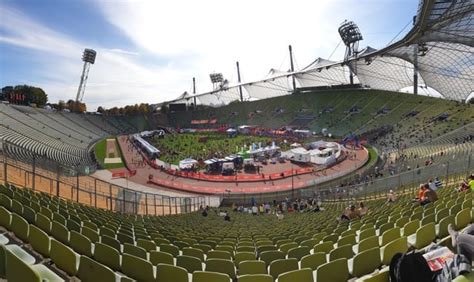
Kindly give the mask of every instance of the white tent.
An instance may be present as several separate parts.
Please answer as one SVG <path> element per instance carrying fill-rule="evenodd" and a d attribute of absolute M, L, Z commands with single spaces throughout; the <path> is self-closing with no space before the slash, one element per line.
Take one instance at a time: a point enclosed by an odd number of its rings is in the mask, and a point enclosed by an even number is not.
<path fill-rule="evenodd" d="M 181 160 L 179 163 L 179 168 L 182 169 L 189 169 L 191 168 L 199 162 L 193 159 L 188 158 L 188 159 Z"/>
<path fill-rule="evenodd" d="M 310 152 L 309 152 L 305 149 L 301 147 L 298 148 L 292 149 L 291 150 L 291 154 L 292 152 L 293 156 L 291 159 L 292 161 L 304 163 L 308 163 L 311 161 L 310 157 Z"/>

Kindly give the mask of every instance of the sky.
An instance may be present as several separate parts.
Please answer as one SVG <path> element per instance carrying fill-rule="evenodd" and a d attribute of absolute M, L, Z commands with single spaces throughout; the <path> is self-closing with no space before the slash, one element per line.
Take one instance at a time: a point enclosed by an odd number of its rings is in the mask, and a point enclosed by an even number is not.
<path fill-rule="evenodd" d="M 296 70 L 303 68 L 319 57 L 342 60 L 345 52 L 336 28 L 346 19 L 351 20 L 358 24 L 364 38 L 360 45 L 381 48 L 406 34 L 409 30 L 418 5 L 417 0 L 295 0 L 291 1 L 269 0 L 228 0 L 224 1 L 210 0 L 132 0 L 0 0 L 0 86 L 26 84 L 43 88 L 51 101 L 75 99 L 82 69 L 81 55 L 84 48 L 91 48 L 97 51 L 96 63 L 91 67 L 83 101 L 87 104 L 89 111 L 95 111 L 99 105 L 107 108 L 139 103 L 156 103 L 174 99 L 185 91 L 192 92 L 192 78 L 196 77 L 197 94 L 213 89 L 208 75 L 213 72 L 221 72 L 231 82 L 237 82 L 235 62 L 239 61 L 243 83 L 264 78 L 271 68 L 287 71 L 289 67 L 288 45 L 292 44 Z"/>

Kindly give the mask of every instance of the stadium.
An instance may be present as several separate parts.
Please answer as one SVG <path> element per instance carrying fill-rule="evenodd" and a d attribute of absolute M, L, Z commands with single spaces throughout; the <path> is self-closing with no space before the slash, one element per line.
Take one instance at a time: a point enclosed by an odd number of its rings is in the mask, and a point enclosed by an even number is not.
<path fill-rule="evenodd" d="M 151 105 L 143 104 L 93 112 L 82 110 L 89 68 L 94 68 L 97 51 L 85 48 L 82 59 L 84 64 L 76 100 L 61 106 L 41 106 L 39 99 L 26 103 L 20 88 L 2 88 L 0 109 L 0 278 L 9 281 L 106 281 L 235 282 L 456 281 L 474 281 L 473 253 L 461 243 L 474 245 L 474 105 L 474 1 L 421 0 L 410 30 L 400 39 L 381 49 L 358 48 L 363 36 L 356 23 L 346 20 L 336 29 L 346 49 L 344 58 L 336 61 L 317 57 L 304 68 L 294 68 L 291 44 L 289 50 L 291 65 L 288 71 L 273 69 L 261 80 L 242 82 L 237 61 L 238 82 L 228 82 L 221 73 L 211 73 L 213 91 L 185 93 L 175 99 Z"/>

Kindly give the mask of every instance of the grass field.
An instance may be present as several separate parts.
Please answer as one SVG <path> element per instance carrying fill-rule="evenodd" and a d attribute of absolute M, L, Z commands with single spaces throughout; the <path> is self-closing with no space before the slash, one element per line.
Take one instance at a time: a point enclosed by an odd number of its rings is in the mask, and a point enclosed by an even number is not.
<path fill-rule="evenodd" d="M 268 137 L 242 135 L 238 135 L 233 138 L 229 138 L 226 134 L 211 132 L 204 133 L 196 133 L 180 134 L 166 135 L 163 139 L 153 138 L 149 140 L 151 144 L 161 151 L 160 160 L 173 164 L 178 164 L 181 159 L 192 158 L 197 160 L 201 159 L 204 160 L 215 157 L 224 157 L 228 155 L 237 153 L 245 145 L 249 146 L 253 143 L 257 144 L 261 142 L 263 146 L 271 145 L 273 139 Z M 284 146 L 279 145 L 284 150 L 288 149 L 288 146 L 282 145 Z M 203 142 L 203 138 L 207 138 L 207 141 Z"/>
<path fill-rule="evenodd" d="M 94 150 L 96 158 L 97 161 L 102 168 L 107 169 L 121 168 L 124 167 L 123 159 L 121 155 L 121 154 L 118 143 L 116 141 L 116 148 L 117 148 L 116 152 L 119 156 L 118 157 L 122 158 L 122 162 L 123 163 L 106 164 L 105 165 L 104 160 L 107 156 L 106 155 L 107 139 L 111 139 L 111 138 L 115 139 L 115 137 L 107 137 L 98 142 L 95 146 Z"/>
<path fill-rule="evenodd" d="M 365 165 L 367 167 L 373 166 L 376 162 L 378 157 L 377 154 L 377 153 L 373 147 L 367 144 L 364 145 L 368 151 L 369 155 L 369 159 Z"/>

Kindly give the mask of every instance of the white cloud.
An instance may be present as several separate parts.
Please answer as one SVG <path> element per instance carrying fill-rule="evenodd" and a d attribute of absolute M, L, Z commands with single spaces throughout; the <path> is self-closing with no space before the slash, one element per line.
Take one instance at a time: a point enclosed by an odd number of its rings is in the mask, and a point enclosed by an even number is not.
<path fill-rule="evenodd" d="M 42 62 L 34 66 L 43 74 L 32 82 L 42 87 L 49 93 L 52 101 L 75 98 L 82 64 L 80 58 L 83 48 L 95 48 L 98 53 L 96 62 L 91 69 L 84 100 L 92 110 L 101 105 L 108 107 L 145 102 L 153 103 L 173 99 L 183 92 L 191 90 L 191 78 L 196 76 L 198 92 L 208 91 L 211 86 L 208 76 L 212 71 L 222 72 L 227 79 L 236 81 L 235 61 L 239 60 L 244 81 L 256 80 L 265 76 L 270 68 L 289 70 L 288 44 L 292 44 L 297 68 L 302 68 L 318 57 L 328 57 L 340 40 L 337 31 L 338 25 L 345 19 L 359 19 L 365 24 L 378 21 L 367 19 L 379 10 L 382 6 L 372 7 L 375 1 L 358 1 L 356 10 L 349 7 L 354 1 L 345 0 L 327 1 L 293 1 L 267 0 L 215 1 L 211 0 L 191 1 L 182 0 L 166 1 L 98 1 L 94 2 L 109 22 L 124 33 L 136 46 L 136 50 L 125 50 L 120 46 L 96 46 L 50 29 L 19 11 L 0 5 L 0 44 L 8 44 L 36 51 L 34 58 Z M 339 48 L 331 59 L 336 60 L 343 57 L 343 48 Z M 153 61 L 161 64 L 151 65 Z"/>

